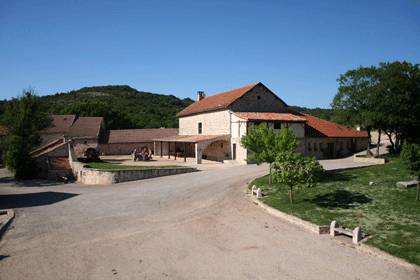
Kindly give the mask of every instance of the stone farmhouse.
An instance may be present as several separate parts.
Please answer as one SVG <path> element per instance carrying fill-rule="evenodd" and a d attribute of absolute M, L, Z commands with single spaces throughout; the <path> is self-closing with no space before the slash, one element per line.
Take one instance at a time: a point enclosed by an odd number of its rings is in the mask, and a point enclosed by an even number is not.
<path fill-rule="evenodd" d="M 76 157 L 83 157 L 85 151 L 89 148 L 93 148 L 103 155 L 128 155 L 135 149 L 147 147 L 151 150 L 155 157 L 182 158 L 192 157 L 199 164 L 205 159 L 214 161 L 246 164 L 250 152 L 241 145 L 240 140 L 252 127 L 261 123 L 266 123 L 276 131 L 284 127 L 292 129 L 299 140 L 298 151 L 308 156 L 313 156 L 319 159 L 328 158 L 343 157 L 364 149 L 368 142 L 368 136 L 366 132 L 345 127 L 316 117 L 291 110 L 287 104 L 262 83 L 257 83 L 207 97 L 203 92 L 197 92 L 197 101 L 178 113 L 179 123 L 179 128 L 132 129 L 112 130 L 106 130 L 103 117 L 79 117 L 75 115 L 53 115 L 51 126 L 41 131 L 42 145 L 31 154 L 37 160 L 38 173 L 42 177 L 54 178 L 72 173 L 68 159 L 70 142 Z"/>
<path fill-rule="evenodd" d="M 197 92 L 197 101 L 192 104 L 177 114 L 179 121 L 179 134 L 167 137 L 156 138 L 154 142 L 155 155 L 172 157 L 195 157 L 197 163 L 201 163 L 205 159 L 225 162 L 232 161 L 245 164 L 250 152 L 240 144 L 240 139 L 255 125 L 265 122 L 276 131 L 283 127 L 287 127 L 293 130 L 299 141 L 298 151 L 308 156 L 313 156 L 319 159 L 328 158 L 343 157 L 364 149 L 368 142 L 368 136 L 366 132 L 349 128 L 309 115 L 296 112 L 290 109 L 287 104 L 262 83 L 257 83 L 207 97 L 203 92 Z"/>

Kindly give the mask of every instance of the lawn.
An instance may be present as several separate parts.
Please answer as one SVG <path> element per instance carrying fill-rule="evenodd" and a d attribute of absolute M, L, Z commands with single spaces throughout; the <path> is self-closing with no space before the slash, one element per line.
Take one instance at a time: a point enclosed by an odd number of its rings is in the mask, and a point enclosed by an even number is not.
<path fill-rule="evenodd" d="M 334 220 L 346 227 L 353 228 L 359 225 L 370 237 L 367 243 L 394 255 L 405 259 L 420 266 L 420 202 L 415 202 L 416 188 L 402 189 L 396 186 L 397 181 L 413 179 L 399 158 L 393 157 L 388 164 L 361 168 L 326 172 L 322 179 L 315 187 L 298 189 L 294 191 L 294 205 L 290 204 L 286 187 L 280 185 L 272 188 L 268 188 L 268 176 L 262 177 L 252 182 L 250 186 L 254 184 L 260 187 L 267 195 L 262 199 L 265 203 L 284 212 L 314 223 L 320 225 L 327 225 Z M 369 182 L 374 182 L 373 186 L 369 186 Z"/>
<path fill-rule="evenodd" d="M 179 168 L 184 168 L 181 166 L 173 165 L 155 166 L 149 165 L 151 166 L 130 165 L 124 165 L 102 161 L 100 162 L 90 162 L 86 167 L 97 169 L 119 170 L 137 170 L 158 169 Z"/>

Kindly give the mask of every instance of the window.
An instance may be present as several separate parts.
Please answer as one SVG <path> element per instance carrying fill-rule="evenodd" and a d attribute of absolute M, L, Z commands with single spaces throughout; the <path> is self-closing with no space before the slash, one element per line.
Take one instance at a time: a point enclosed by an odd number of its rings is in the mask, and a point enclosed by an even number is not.
<path fill-rule="evenodd" d="M 319 143 L 319 150 L 322 151 L 323 149 L 323 143 Z"/>
<path fill-rule="evenodd" d="M 202 134 L 202 124 L 200 121 L 198 124 L 198 134 Z"/>
<path fill-rule="evenodd" d="M 308 151 L 312 151 L 311 143 L 309 141 L 308 146 Z"/>
<path fill-rule="evenodd" d="M 313 144 L 314 148 L 314 151 L 318 151 L 317 143 L 315 143 Z"/>
<path fill-rule="evenodd" d="M 259 95 L 257 95 L 257 99 L 260 100 L 261 98 L 261 96 Z"/>
<path fill-rule="evenodd" d="M 281 129 L 281 122 L 277 121 L 275 122 L 274 123 L 274 129 Z"/>

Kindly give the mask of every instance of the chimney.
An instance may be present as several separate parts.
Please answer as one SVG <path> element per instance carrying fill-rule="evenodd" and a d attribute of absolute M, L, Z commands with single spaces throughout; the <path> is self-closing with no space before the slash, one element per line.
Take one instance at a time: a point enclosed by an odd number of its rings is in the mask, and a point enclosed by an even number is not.
<path fill-rule="evenodd" d="M 196 101 L 199 101 L 205 98 L 206 97 L 204 91 L 197 91 L 197 96 Z"/>

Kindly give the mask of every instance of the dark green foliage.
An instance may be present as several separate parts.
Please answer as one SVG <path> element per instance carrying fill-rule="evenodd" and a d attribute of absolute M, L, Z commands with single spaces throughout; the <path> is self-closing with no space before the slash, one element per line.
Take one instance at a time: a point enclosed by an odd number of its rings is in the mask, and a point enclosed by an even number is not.
<path fill-rule="evenodd" d="M 330 108 L 320 108 L 318 107 L 314 108 L 310 108 L 295 106 L 291 106 L 288 108 L 294 111 L 303 113 L 318 117 L 322 119 L 333 121 L 335 121 L 335 118 L 333 114 L 335 112 Z"/>
<path fill-rule="evenodd" d="M 51 121 L 45 111 L 39 98 L 30 91 L 26 91 L 21 97 L 12 100 L 7 103 L 2 119 L 3 125 L 7 126 L 10 131 L 4 140 L 4 149 L 6 150 L 5 159 L 5 163 L 8 168 L 15 172 L 15 179 L 26 179 L 34 177 L 35 170 L 34 161 L 30 155 L 30 152 L 39 145 L 41 140 L 38 131 L 50 125 Z"/>
<path fill-rule="evenodd" d="M 363 67 L 348 71 L 338 79 L 339 85 L 338 91 L 332 103 L 335 119 L 342 123 L 352 126 L 359 125 L 370 132 L 371 128 L 383 131 L 387 134 L 392 145 L 392 151 L 399 152 L 404 141 L 416 142 L 420 142 L 420 68 L 418 64 L 397 61 L 392 63 L 380 63 L 379 66 Z M 395 138 L 391 137 L 392 134 Z"/>
<path fill-rule="evenodd" d="M 401 156 L 408 169 L 412 174 L 416 176 L 418 181 L 420 181 L 420 145 L 418 144 L 405 144 L 402 149 Z M 417 186 L 416 201 L 419 201 L 419 190 L 420 188 L 419 183 Z"/>
<path fill-rule="evenodd" d="M 172 95 L 164 95 L 138 91 L 128 86 L 116 86 L 108 86 L 86 87 L 65 93 L 58 93 L 54 95 L 43 96 L 42 99 L 51 114 L 78 114 L 81 116 L 104 116 L 107 129 L 173 127 L 178 127 L 178 122 L 175 114 L 194 102 L 190 98 L 180 99 Z"/>

